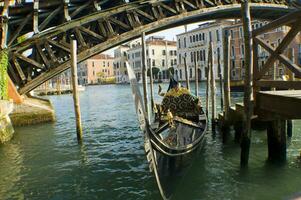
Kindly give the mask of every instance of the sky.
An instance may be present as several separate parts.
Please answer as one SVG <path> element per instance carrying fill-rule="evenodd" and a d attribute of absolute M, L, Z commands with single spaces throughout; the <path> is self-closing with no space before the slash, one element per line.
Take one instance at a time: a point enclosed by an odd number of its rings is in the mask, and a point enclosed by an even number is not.
<path fill-rule="evenodd" d="M 165 30 L 163 31 L 157 32 L 149 35 L 146 37 L 155 36 L 163 36 L 168 40 L 172 40 L 176 41 L 176 35 L 180 34 L 186 31 L 184 26 L 180 26 L 175 28 Z M 196 24 L 191 24 L 187 25 L 187 29 L 188 31 L 193 29 L 197 28 L 200 23 L 194 23 Z M 113 48 L 103 53 L 108 54 L 114 57 L 114 49 L 118 48 L 116 47 L 114 48 Z"/>

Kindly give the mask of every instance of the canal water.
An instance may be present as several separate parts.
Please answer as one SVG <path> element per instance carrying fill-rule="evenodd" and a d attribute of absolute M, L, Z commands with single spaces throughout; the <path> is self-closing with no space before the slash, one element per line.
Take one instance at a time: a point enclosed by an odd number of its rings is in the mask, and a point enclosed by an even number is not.
<path fill-rule="evenodd" d="M 84 126 L 84 141 L 82 146 L 77 145 L 72 95 L 49 96 L 56 110 L 57 122 L 20 128 L 16 128 L 16 132 L 12 141 L 0 146 L 0 199 L 51 199 L 55 200 L 68 199 L 99 199 L 103 200 L 116 199 L 161 199 L 157 188 L 153 174 L 149 172 L 148 165 L 144 153 L 142 135 L 138 128 L 131 92 L 129 85 L 108 85 L 104 86 L 90 86 L 80 94 L 83 128 Z M 266 162 L 267 154 L 266 132 L 262 131 L 253 131 L 250 158 L 249 169 L 241 170 L 239 166 L 240 149 L 238 144 L 233 143 L 233 135 L 226 144 L 222 144 L 219 133 L 213 134 L 208 131 L 205 147 L 197 156 L 191 168 L 182 181 L 172 199 L 183 199 L 192 200 L 203 199 L 208 200 L 231 199 L 236 200 L 245 199 L 249 200 L 266 199 L 291 199 L 301 194 L 301 163 L 297 159 L 301 145 L 301 121 L 294 121 L 294 135 L 288 145 L 288 161 L 283 166 Z M 233 93 L 232 101 L 238 101 L 242 99 L 241 93 Z M 205 95 L 204 84 L 200 88 L 201 95 Z"/>

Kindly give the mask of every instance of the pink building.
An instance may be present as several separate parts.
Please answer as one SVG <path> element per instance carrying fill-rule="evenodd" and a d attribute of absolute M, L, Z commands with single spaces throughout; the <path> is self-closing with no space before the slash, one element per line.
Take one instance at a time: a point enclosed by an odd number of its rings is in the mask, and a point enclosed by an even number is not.
<path fill-rule="evenodd" d="M 86 84 L 95 84 L 100 83 L 101 78 L 107 78 L 112 77 L 114 76 L 113 65 L 114 58 L 112 56 L 105 54 L 100 54 L 92 57 L 81 63 L 81 68 L 83 68 L 79 70 L 86 71 L 85 75 L 84 79 L 86 80 Z M 84 77 L 82 77 L 79 79 L 83 78 Z"/>

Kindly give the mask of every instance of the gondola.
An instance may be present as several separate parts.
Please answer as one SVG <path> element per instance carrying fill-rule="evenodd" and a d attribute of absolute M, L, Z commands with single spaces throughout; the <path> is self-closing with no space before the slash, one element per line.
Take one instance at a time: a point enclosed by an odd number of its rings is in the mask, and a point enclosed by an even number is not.
<path fill-rule="evenodd" d="M 147 159 L 149 163 L 150 171 L 154 172 L 159 190 L 163 199 L 170 199 L 177 187 L 178 179 L 182 179 L 183 175 L 191 165 L 194 156 L 203 145 L 207 127 L 207 118 L 201 106 L 198 98 L 194 96 L 185 88 L 180 87 L 178 83 L 172 77 L 170 81 L 169 87 L 166 93 L 160 95 L 164 96 L 162 102 L 159 104 L 155 104 L 153 112 L 151 117 L 148 116 L 149 114 L 145 112 L 143 101 L 135 75 L 130 65 L 126 63 L 134 101 L 140 127 L 144 134 L 144 146 Z"/>

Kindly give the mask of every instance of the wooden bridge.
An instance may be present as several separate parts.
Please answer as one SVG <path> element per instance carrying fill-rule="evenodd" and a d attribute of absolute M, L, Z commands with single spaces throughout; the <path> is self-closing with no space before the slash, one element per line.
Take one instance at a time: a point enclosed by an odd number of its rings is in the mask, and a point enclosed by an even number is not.
<path fill-rule="evenodd" d="M 126 3 L 121 0 L 110 1 L 84 0 L 56 0 L 52 1 L 40 0 L 35 0 L 31 3 L 26 3 L 16 4 L 9 6 L 6 0 L 2 11 L 2 25 L 1 46 L 8 49 L 10 61 L 9 72 L 10 77 L 19 88 L 20 95 L 26 93 L 32 90 L 46 81 L 57 75 L 70 67 L 70 40 L 77 39 L 79 44 L 78 53 L 78 61 L 80 62 L 94 55 L 140 36 L 142 32 L 149 33 L 190 23 L 216 19 L 241 18 L 240 2 L 235 0 L 167 0 L 161 1 L 140 0 Z M 256 1 L 251 2 L 252 17 L 260 19 L 272 20 L 291 12 L 296 9 L 292 4 L 282 0 L 262 1 Z"/>
<path fill-rule="evenodd" d="M 294 60 L 283 53 L 290 42 L 300 31 L 301 4 L 299 0 L 294 1 L 278 0 L 252 0 L 243 2 L 235 0 L 137 0 L 126 2 L 122 0 L 35 0 L 30 3 L 20 0 L 10 6 L 9 0 L 3 0 L 1 11 L 1 50 L 9 53 L 9 75 L 17 87 L 20 94 L 25 94 L 67 69 L 71 66 L 70 45 L 72 40 L 78 40 L 78 63 L 106 50 L 141 36 L 142 33 L 150 33 L 191 23 L 217 19 L 242 19 L 243 23 L 245 48 L 245 84 L 244 103 L 231 109 L 229 76 L 230 66 L 230 37 L 228 33 L 223 32 L 224 42 L 224 62 L 224 101 L 223 126 L 229 126 L 235 124 L 231 122 L 243 122 L 244 129 L 240 129 L 242 136 L 241 142 L 242 150 L 241 163 L 245 165 L 248 161 L 248 154 L 250 145 L 251 127 L 251 120 L 256 119 L 269 120 L 268 135 L 273 146 L 278 145 L 277 149 L 283 153 L 283 141 L 284 120 L 300 119 L 301 100 L 300 95 L 301 83 L 293 79 L 301 76 L 301 68 Z M 277 59 L 291 71 L 290 81 L 265 80 L 264 76 L 271 68 Z M 277 47 L 272 46 L 264 41 L 261 36 L 267 32 L 281 26 L 289 26 L 290 30 Z M 259 45 L 271 55 L 262 68 L 258 66 L 258 49 Z M 251 18 L 270 21 L 267 25 L 253 31 L 251 25 Z M 261 88 L 273 88 L 274 91 L 261 91 Z M 277 91 L 277 89 L 285 89 L 288 91 Z"/>

